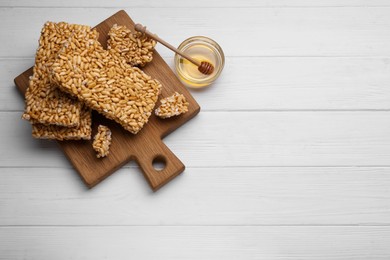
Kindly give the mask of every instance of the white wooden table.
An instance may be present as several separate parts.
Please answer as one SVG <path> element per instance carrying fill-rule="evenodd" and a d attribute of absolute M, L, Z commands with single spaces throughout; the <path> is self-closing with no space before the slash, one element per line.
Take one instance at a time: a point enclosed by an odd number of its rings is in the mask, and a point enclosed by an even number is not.
<path fill-rule="evenodd" d="M 57 259 L 197 259 L 390 259 L 390 2 L 386 0 L 264 0 L 130 1 L 76 0 L 56 1 L 0 0 L 0 123 L 0 259 Z M 134 163 L 127 165 L 92 190 L 88 190 L 54 143 L 31 139 L 29 124 L 20 118 L 24 105 L 12 79 L 33 64 L 33 58 L 41 27 L 46 20 L 64 21 L 94 25 L 121 9 L 125 9 L 135 21 L 148 25 L 149 29 L 175 45 L 192 35 L 206 35 L 220 43 L 226 53 L 226 67 L 220 80 L 207 90 L 191 91 L 202 107 L 201 113 L 193 120 L 166 138 L 165 142 L 187 166 L 186 172 L 156 193 L 152 192 Z M 159 45 L 158 50 L 172 67 L 174 54 Z"/>

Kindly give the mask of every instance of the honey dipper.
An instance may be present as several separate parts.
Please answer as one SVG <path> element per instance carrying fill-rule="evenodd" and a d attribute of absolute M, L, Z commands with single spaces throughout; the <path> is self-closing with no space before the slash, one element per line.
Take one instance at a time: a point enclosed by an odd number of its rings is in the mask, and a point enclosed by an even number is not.
<path fill-rule="evenodd" d="M 210 63 L 206 61 L 201 61 L 201 62 L 192 58 L 180 51 L 176 48 L 157 36 L 146 29 L 146 26 L 144 26 L 140 24 L 135 24 L 134 28 L 137 31 L 145 34 L 149 37 L 153 39 L 162 44 L 173 51 L 186 59 L 198 67 L 198 70 L 202 73 L 206 75 L 210 75 L 214 70 L 214 66 Z"/>

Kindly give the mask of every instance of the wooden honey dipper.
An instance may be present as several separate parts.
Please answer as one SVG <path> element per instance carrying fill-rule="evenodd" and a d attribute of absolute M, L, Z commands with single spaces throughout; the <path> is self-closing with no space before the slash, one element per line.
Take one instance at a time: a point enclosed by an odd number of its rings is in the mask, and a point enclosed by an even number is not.
<path fill-rule="evenodd" d="M 202 73 L 206 75 L 210 75 L 214 70 L 214 66 L 210 63 L 206 61 L 203 61 L 199 62 L 199 61 L 192 58 L 180 51 L 176 48 L 157 36 L 146 29 L 146 26 L 144 26 L 140 24 L 135 24 L 134 28 L 137 31 L 145 34 L 149 37 L 153 39 L 162 44 L 173 51 L 186 59 L 198 67 L 198 70 Z"/>

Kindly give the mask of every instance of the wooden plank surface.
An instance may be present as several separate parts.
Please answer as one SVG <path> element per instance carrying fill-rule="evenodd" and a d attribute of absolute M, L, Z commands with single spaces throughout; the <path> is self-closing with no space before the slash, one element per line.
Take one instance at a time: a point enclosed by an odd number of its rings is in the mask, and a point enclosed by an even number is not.
<path fill-rule="evenodd" d="M 14 259 L 78 259 L 82 260 L 109 259 L 119 259 L 140 258 L 148 260 L 161 259 L 162 255 L 166 259 L 245 259 L 278 260 L 293 259 L 300 260 L 304 259 L 355 260 L 379 259 L 386 260 L 390 258 L 388 247 L 390 243 L 390 227 L 337 227 L 332 226 L 314 227 L 265 227 L 261 226 L 249 227 L 221 226 L 185 227 L 125 226 L 107 227 L 16 227 L 0 228 L 0 249 L 3 253 L 0 258 L 5 260 Z"/>
<path fill-rule="evenodd" d="M 88 192 L 71 168 L 10 168 L 2 169 L 0 187 L 0 203 L 1 207 L 0 222 L 3 226 L 33 225 L 38 226 L 83 226 L 120 225 L 185 226 L 244 225 L 346 225 L 374 226 L 379 225 L 390 226 L 390 167 L 255 167 L 187 168 L 186 173 L 177 178 L 154 196 L 148 189 L 142 177 L 137 172 L 135 164 L 131 164 L 92 190 Z"/>
<path fill-rule="evenodd" d="M 390 42 L 390 35 L 388 31 L 390 24 L 390 7 L 382 7 L 362 8 L 358 7 L 330 8 L 313 7 L 307 8 L 224 8 L 222 12 L 215 8 L 186 8 L 125 8 L 134 21 L 147 25 L 149 29 L 172 44 L 177 46 L 185 39 L 195 35 L 205 35 L 217 41 L 221 45 L 226 56 L 264 56 L 268 57 L 293 56 L 332 56 L 390 56 L 390 49 L 387 43 Z M 50 8 L 50 12 L 44 8 L 0 8 L 0 18 L 11 22 L 0 24 L 0 29 L 7 37 L 7 41 L 1 42 L 0 56 L 11 57 L 31 57 L 37 46 L 31 43 L 37 43 L 42 24 L 48 20 L 76 22 L 86 24 L 96 24 L 118 10 L 118 8 Z M 157 46 L 158 52 L 163 56 L 172 56 L 171 51 L 162 46 Z M 29 30 L 25 31 L 24 17 L 29 17 Z M 240 16 L 240 23 L 231 18 L 236 15 Z M 214 17 L 211 24 L 210 17 Z"/>
<path fill-rule="evenodd" d="M 143 69 L 148 75 L 159 80 L 163 87 L 159 99 L 170 96 L 177 91 L 185 96 L 189 104 L 188 112 L 180 116 L 165 120 L 158 119 L 152 112 L 149 121 L 137 135 L 132 134 L 124 130 L 120 125 L 115 122 L 108 120 L 94 112 L 92 117 L 93 127 L 92 134 L 94 135 L 98 126 L 101 124 L 109 127 L 112 133 L 112 141 L 110 147 L 110 155 L 104 158 L 96 158 L 95 152 L 92 148 L 92 140 L 88 141 L 63 141 L 58 143 L 69 160 L 80 175 L 88 187 L 92 188 L 125 164 L 132 160 L 136 160 L 150 185 L 153 190 L 157 190 L 162 186 L 184 171 L 184 165 L 164 144 L 161 139 L 194 117 L 200 111 L 200 107 L 157 52 L 153 53 L 153 61 L 145 66 Z M 134 23 L 124 11 L 119 11 L 96 26 L 96 29 L 99 33 L 99 40 L 103 47 L 106 47 L 107 36 L 109 31 L 114 24 L 123 25 L 132 30 Z M 15 78 L 15 83 L 21 93 L 25 92 L 29 84 L 29 79 L 33 72 L 31 68 Z M 153 162 L 157 158 L 165 163 L 164 167 L 159 170 L 154 169 Z"/>
<path fill-rule="evenodd" d="M 188 167 L 214 167 L 229 166 L 234 167 L 265 166 L 389 166 L 390 156 L 390 121 L 390 112 L 386 111 L 340 112 L 318 112 L 314 111 L 302 112 L 298 111 L 280 112 L 220 112 L 204 112 L 179 129 L 175 131 L 174 136 L 168 136 L 163 140 L 172 150 L 175 154 L 179 154 Z M 12 122 L 12 124 L 5 125 L 0 128 L 0 140 L 8 149 L 1 150 L 0 165 L 7 167 L 23 166 L 48 167 L 65 166 L 69 165 L 53 143 L 39 140 L 33 140 L 30 135 L 30 126 L 20 119 L 20 112 L 0 112 L 0 122 Z"/>
<path fill-rule="evenodd" d="M 202 0 L 192 1 L 172 0 L 168 1 L 150 0 L 143 2 L 120 0 L 113 1 L 97 0 L 93 1 L 93 7 L 90 1 L 85 1 L 69 0 L 65 2 L 58 0 L 42 0 L 38 1 L 20 0 L 16 1 L 12 0 L 2 0 L 0 3 L 0 7 L 39 7 L 43 8 L 62 7 L 70 8 L 71 7 L 105 8 L 114 7 L 121 8 L 125 7 L 154 8 L 172 8 L 181 7 L 204 8 L 216 7 L 220 8 L 231 7 L 263 7 L 267 8 L 272 7 L 351 7 L 367 7 L 390 6 L 390 3 L 386 0 L 372 0 L 368 1 L 364 0 L 329 0 L 325 1 L 321 0 L 271 0 L 239 0 L 241 1 L 233 0 L 216 1 Z"/>
<path fill-rule="evenodd" d="M 352 259 L 386 260 L 390 258 L 389 237 L 389 181 L 390 153 L 389 148 L 390 58 L 390 2 L 386 0 L 299 0 L 155 1 L 95 1 L 0 0 L 1 31 L 8 41 L 0 41 L 0 239 L 0 259 L 158 259 Z M 157 193 L 151 192 L 133 162 L 95 188 L 88 191 L 54 143 L 31 140 L 28 124 L 20 120 L 23 104 L 12 82 L 14 76 L 31 65 L 41 25 L 47 20 L 62 20 L 95 24 L 122 7 L 138 22 L 142 22 L 176 46 L 188 36 L 201 34 L 215 38 L 224 49 L 227 59 L 224 73 L 217 83 L 204 91 L 190 91 L 202 107 L 202 113 L 163 141 L 187 164 L 186 172 Z M 172 53 L 158 46 L 159 52 L 172 68 Z M 239 123 L 245 127 L 245 134 L 234 124 Z"/>
<path fill-rule="evenodd" d="M 390 89 L 387 84 L 390 80 L 390 58 L 372 57 L 331 57 L 327 58 L 313 57 L 280 57 L 276 58 L 264 57 L 229 57 L 221 78 L 211 87 L 204 91 L 191 91 L 192 95 L 202 107 L 202 111 L 234 111 L 295 110 L 390 110 Z M 0 84 L 5 87 L 0 88 L 0 111 L 22 111 L 24 106 L 19 94 L 14 90 L 12 80 L 20 71 L 20 67 L 27 67 L 34 63 L 32 59 L 0 59 Z M 173 57 L 163 58 L 173 69 Z M 283 70 L 283 77 L 279 76 Z M 255 75 L 260 71 L 260 76 Z"/>

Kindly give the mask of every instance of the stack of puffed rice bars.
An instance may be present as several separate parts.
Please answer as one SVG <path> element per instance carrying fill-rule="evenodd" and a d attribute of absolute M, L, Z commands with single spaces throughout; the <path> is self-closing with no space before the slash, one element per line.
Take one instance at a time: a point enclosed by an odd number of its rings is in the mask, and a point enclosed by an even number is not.
<path fill-rule="evenodd" d="M 124 129 L 136 135 L 147 122 L 153 111 L 162 87 L 159 81 L 146 74 L 139 68 L 151 61 L 156 42 L 145 35 L 138 32 L 133 32 L 124 26 L 113 25 L 108 34 L 108 46 L 106 51 L 98 41 L 98 32 L 88 26 L 75 24 L 46 22 L 41 32 L 32 75 L 25 96 L 26 107 L 22 118 L 28 120 L 32 125 L 32 135 L 36 138 L 64 140 L 90 140 L 92 129 L 91 109 L 95 110 L 109 119 L 116 120 Z M 155 114 L 162 118 L 167 118 L 188 112 L 188 103 L 183 95 L 176 92 L 171 96 L 161 100 L 161 106 L 155 110 Z M 105 126 L 99 126 L 93 142 L 93 146 L 99 158 L 107 155 L 111 140 L 111 131 Z"/>

